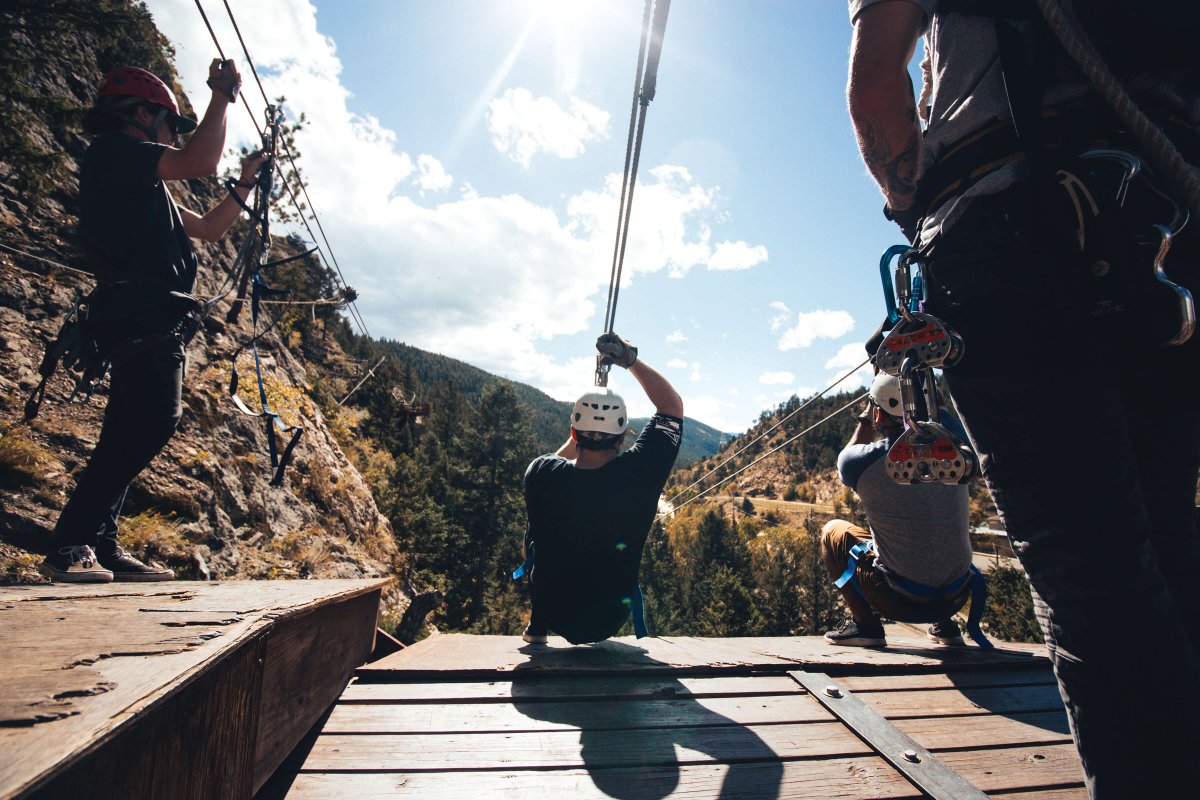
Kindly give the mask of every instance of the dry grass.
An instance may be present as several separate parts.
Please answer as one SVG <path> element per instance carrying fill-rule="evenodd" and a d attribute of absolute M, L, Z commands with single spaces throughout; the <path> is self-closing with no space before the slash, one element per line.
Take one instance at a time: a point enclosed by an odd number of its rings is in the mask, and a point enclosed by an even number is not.
<path fill-rule="evenodd" d="M 181 560 L 188 558 L 190 552 L 188 544 L 180 532 L 180 526 L 172 518 L 153 511 L 147 511 L 120 519 L 119 543 L 140 559 Z"/>
<path fill-rule="evenodd" d="M 35 483 L 44 477 L 48 472 L 61 471 L 65 468 L 50 451 L 29 438 L 21 428 L 15 428 L 0 436 L 0 483 L 11 485 L 19 485 Z"/>
<path fill-rule="evenodd" d="M 36 555 L 17 547 L 0 542 L 0 585 L 29 584 L 42 583 L 46 581 L 37 570 L 41 560 L 41 556 Z"/>

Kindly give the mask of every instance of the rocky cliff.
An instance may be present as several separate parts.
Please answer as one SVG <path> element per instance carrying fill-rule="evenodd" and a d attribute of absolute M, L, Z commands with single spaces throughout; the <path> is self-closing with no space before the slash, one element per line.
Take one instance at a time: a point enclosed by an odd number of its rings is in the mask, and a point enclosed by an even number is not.
<path fill-rule="evenodd" d="M 74 381 L 61 371 L 53 378 L 40 414 L 30 425 L 20 422 L 26 397 L 37 382 L 39 361 L 76 297 L 91 288 L 75 238 L 78 164 L 87 143 L 77 123 L 104 71 L 118 63 L 140 63 L 168 77 L 170 50 L 143 9 L 129 2 L 8 2 L 0 12 L 0 186 L 0 583 L 39 580 L 35 569 L 56 519 L 97 437 L 106 400 L 102 391 L 87 402 L 66 402 Z M 404 576 L 407 564 L 368 489 L 335 438 L 310 389 L 334 365 L 347 363 L 333 336 L 323 336 L 318 360 L 290 350 L 298 334 L 285 325 L 260 340 L 265 381 L 272 404 L 286 422 L 303 425 L 305 432 L 281 487 L 272 487 L 265 420 L 241 415 L 227 396 L 232 354 L 251 335 L 248 312 L 228 324 L 229 297 L 217 305 L 189 349 L 183 420 L 175 437 L 129 490 L 121 538 L 135 554 L 167 564 L 183 576 L 215 579 Z M 201 245 L 200 297 L 213 295 L 225 279 L 248 228 L 241 222 L 222 243 Z M 203 212 L 221 199 L 224 191 L 215 179 L 172 184 L 178 204 Z M 239 362 L 243 396 L 252 408 L 258 403 L 253 364 L 245 355 Z M 274 257 L 296 250 L 283 240 L 273 243 Z M 407 602 L 399 589 L 389 599 L 394 611 Z M 327 325 L 314 315 L 307 332 Z"/>

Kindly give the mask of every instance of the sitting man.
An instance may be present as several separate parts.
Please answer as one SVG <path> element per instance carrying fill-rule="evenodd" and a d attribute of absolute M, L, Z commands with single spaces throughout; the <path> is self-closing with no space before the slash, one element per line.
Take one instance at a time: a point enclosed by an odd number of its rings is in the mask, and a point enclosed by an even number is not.
<path fill-rule="evenodd" d="M 930 639 L 942 645 L 960 645 L 964 642 L 953 616 L 983 584 L 971 562 L 968 486 L 936 483 L 900 485 L 885 472 L 885 455 L 903 431 L 899 378 L 880 373 L 871 385 L 869 409 L 857 417 L 857 427 L 838 459 L 839 477 L 860 496 L 871 529 L 870 533 L 845 520 L 833 519 L 822 529 L 821 550 L 826 569 L 836 580 L 851 617 L 824 636 L 829 643 L 861 647 L 884 647 L 886 643 L 881 616 L 898 621 L 934 623 L 927 629 Z M 940 423 L 966 440 L 958 421 L 943 410 Z M 972 625 L 972 636 L 984 644 L 977 627 Z M 982 594 L 971 601 L 982 606 Z M 882 437 L 876 440 L 872 422 Z"/>
<path fill-rule="evenodd" d="M 607 388 L 597 388 L 582 395 L 574 405 L 569 439 L 557 452 L 534 459 L 523 480 L 528 520 L 525 538 L 526 564 L 513 575 L 518 578 L 531 566 L 532 615 L 523 637 L 527 643 L 545 643 L 550 630 L 575 644 L 601 641 L 615 635 L 634 611 L 635 628 L 641 625 L 638 577 L 643 547 L 656 513 L 658 501 L 678 452 L 682 436 L 683 404 L 679 395 L 664 377 L 637 358 L 637 347 L 609 332 L 596 341 L 602 363 L 627 367 L 657 410 L 630 448 L 619 453 L 629 423 L 625 401 Z"/>

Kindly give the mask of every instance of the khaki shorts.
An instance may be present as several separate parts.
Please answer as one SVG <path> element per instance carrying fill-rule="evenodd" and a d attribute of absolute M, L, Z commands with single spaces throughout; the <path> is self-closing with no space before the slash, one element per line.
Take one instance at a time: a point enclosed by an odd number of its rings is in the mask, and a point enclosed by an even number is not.
<path fill-rule="evenodd" d="M 904 622 L 932 622 L 947 618 L 963 607 L 970 595 L 970 580 L 952 597 L 932 602 L 916 599 L 900 592 L 891 585 L 882 571 L 876 568 L 874 552 L 869 552 L 857 560 L 856 578 L 861 595 L 878 615 L 892 620 Z M 844 520 L 834 520 L 827 525 L 821 541 L 821 551 L 827 570 L 835 581 L 847 568 L 851 548 L 872 538 L 871 532 Z"/>

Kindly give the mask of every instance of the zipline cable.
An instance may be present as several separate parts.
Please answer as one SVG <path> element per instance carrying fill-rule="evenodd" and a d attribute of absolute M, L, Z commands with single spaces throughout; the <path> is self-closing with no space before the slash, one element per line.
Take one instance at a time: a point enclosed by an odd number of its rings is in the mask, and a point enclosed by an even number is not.
<path fill-rule="evenodd" d="M 656 516 L 655 521 L 660 521 L 676 511 L 701 498 L 718 487 L 777 452 L 784 447 L 802 437 L 826 422 L 869 396 L 869 392 L 865 392 L 844 405 L 813 425 L 783 442 L 761 456 L 715 484 L 675 507 L 669 512 L 663 513 Z"/>
<path fill-rule="evenodd" d="M 777 429 L 790 418 L 794 416 L 838 385 L 852 376 L 870 361 L 869 357 L 840 377 L 819 393 L 814 395 L 767 430 L 743 446 L 719 464 L 709 469 L 708 473 L 702 476 L 667 500 L 668 503 L 672 503 L 689 490 L 706 479 L 709 475 L 728 463 L 757 442 Z"/>
<path fill-rule="evenodd" d="M 303 181 L 297 180 L 309 204 L 309 210 L 321 233 L 325 246 L 324 251 L 318 247 L 318 256 L 330 273 L 336 274 L 344 289 L 348 286 L 319 218 L 305 187 Z M 295 194 L 286 178 L 279 162 L 275 159 L 275 168 L 278 172 L 282 184 L 287 191 L 298 218 L 307 230 L 312 241 L 317 242 L 316 237 Z M 264 101 L 269 106 L 271 105 L 260 80 L 235 18 L 229 5 L 225 2 L 225 7 Z M 224 51 L 204 10 L 200 0 L 194 0 L 197 7 L 219 53 L 224 60 Z M 361 315 L 354 304 L 349 302 L 347 308 L 362 334 L 369 338 L 370 334 Z M 285 140 L 280 140 L 285 154 L 296 175 L 299 176 L 299 170 Z M 260 137 L 264 135 L 258 124 L 257 119 L 248 103 L 245 104 L 254 128 Z M 329 252 L 329 257 L 333 262 L 335 269 L 331 269 L 325 251 Z"/>
<path fill-rule="evenodd" d="M 648 106 L 654 98 L 663 37 L 671 0 L 646 0 L 643 17 L 643 29 L 639 50 L 621 194 L 619 203 L 617 229 L 603 331 L 610 334 L 613 330 L 629 227 L 632 204 Z M 598 368 L 597 385 L 606 385 L 607 373 Z"/>
<path fill-rule="evenodd" d="M 264 102 L 270 106 L 270 101 L 260 80 L 239 27 L 228 0 L 222 0 L 230 20 Z M 301 191 L 304 195 L 313 218 L 316 223 L 339 278 L 343 285 L 347 285 L 337 260 L 303 181 L 298 181 Z M 364 334 L 369 338 L 370 334 L 354 303 L 349 303 L 348 308 Z M 299 172 L 286 141 L 281 139 L 282 149 L 297 176 Z M 288 184 L 280 166 L 280 176 L 284 184 Z M 299 213 L 299 207 L 293 194 L 293 201 Z"/>

